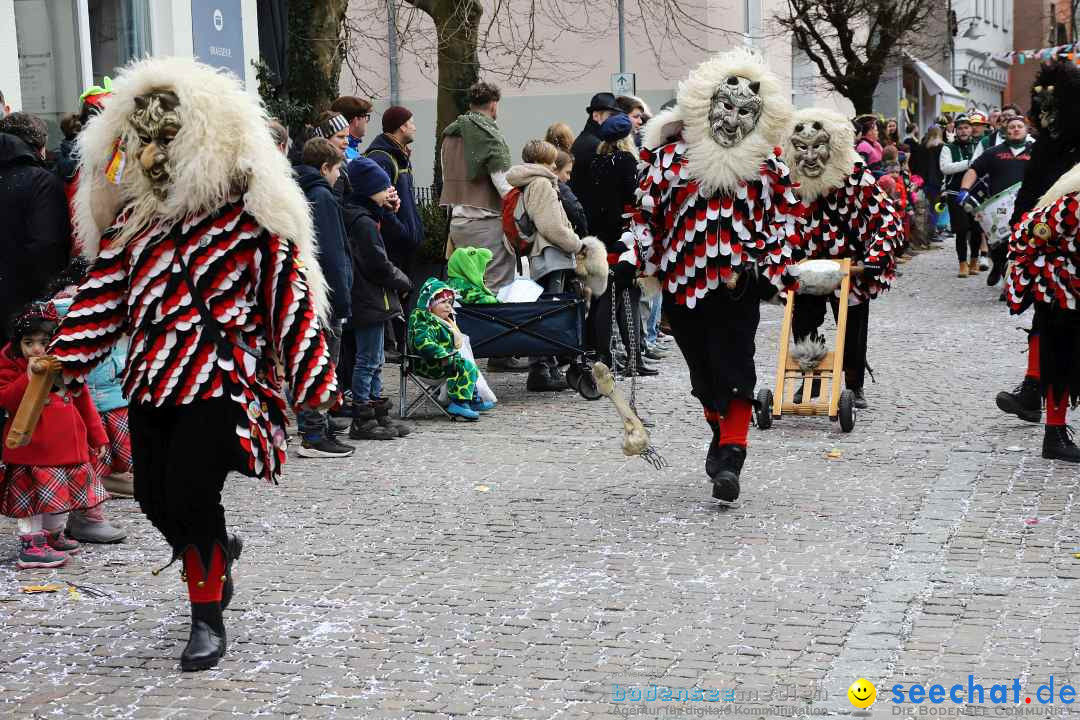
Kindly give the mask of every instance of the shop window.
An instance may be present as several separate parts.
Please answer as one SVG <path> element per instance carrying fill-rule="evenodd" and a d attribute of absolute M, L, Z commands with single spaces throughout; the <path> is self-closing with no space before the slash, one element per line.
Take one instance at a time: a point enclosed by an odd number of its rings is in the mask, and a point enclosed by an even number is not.
<path fill-rule="evenodd" d="M 117 69 L 130 61 L 150 54 L 150 28 L 148 0 L 87 0 L 90 32 L 91 62 L 95 83 L 99 84 L 105 75 L 115 75 Z"/>
<path fill-rule="evenodd" d="M 82 72 L 79 37 L 79 0 L 15 0 L 14 5 L 22 100 L 22 110 L 37 115 L 47 122 L 49 129 L 49 148 L 56 148 L 63 139 L 59 129 L 61 115 L 79 110 L 79 97 L 83 89 L 81 80 Z"/>

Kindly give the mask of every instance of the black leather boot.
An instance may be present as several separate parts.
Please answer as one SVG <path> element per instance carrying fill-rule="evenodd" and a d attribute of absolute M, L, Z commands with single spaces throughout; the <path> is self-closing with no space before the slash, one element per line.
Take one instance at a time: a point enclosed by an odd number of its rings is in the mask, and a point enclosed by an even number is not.
<path fill-rule="evenodd" d="M 356 440 L 392 440 L 398 438 L 398 433 L 396 429 L 391 429 L 380 425 L 376 417 L 375 410 L 370 404 L 354 403 L 353 408 L 354 417 L 349 432 L 349 438 Z"/>
<path fill-rule="evenodd" d="M 805 381 L 802 382 L 796 391 L 793 396 L 793 402 L 796 403 L 810 402 L 812 398 L 820 396 L 821 390 L 821 381 L 818 379 L 814 379 L 811 384 L 811 388 L 810 397 L 804 399 Z"/>
<path fill-rule="evenodd" d="M 705 464 L 705 470 L 706 474 L 710 479 L 720 471 L 720 466 L 721 456 L 718 444 L 719 436 L 719 429 L 715 426 L 713 429 L 712 440 L 708 448 Z"/>
<path fill-rule="evenodd" d="M 565 380 L 556 381 L 549 372 L 547 367 L 538 365 L 530 369 L 526 385 L 527 390 L 531 392 L 558 392 L 568 389 Z"/>
<path fill-rule="evenodd" d="M 397 422 L 391 419 L 389 415 L 390 411 L 393 407 L 392 401 L 387 398 L 381 398 L 372 404 L 376 421 L 380 427 L 389 429 L 396 433 L 399 438 L 404 438 L 410 434 L 411 428 L 406 424 Z"/>
<path fill-rule="evenodd" d="M 193 603 L 191 628 L 188 642 L 181 655 L 181 670 L 187 672 L 205 670 L 216 666 L 225 653 L 227 644 L 220 603 Z"/>
<path fill-rule="evenodd" d="M 1015 415 L 1019 418 L 1028 422 L 1039 423 L 1042 417 L 1042 394 L 1038 381 L 1032 378 L 1027 377 L 1011 392 L 1000 391 L 996 397 L 996 405 L 1004 412 Z"/>
<path fill-rule="evenodd" d="M 222 601 L 228 574 L 229 559 L 234 548 L 231 536 L 226 547 L 215 541 L 211 547 L 209 557 L 204 559 L 196 545 L 189 545 L 183 552 L 184 567 L 182 576 L 187 585 L 191 608 L 191 628 L 188 642 L 181 655 L 180 662 L 182 671 L 204 670 L 216 665 L 225 652 L 226 646 L 225 629 L 222 614 Z"/>
<path fill-rule="evenodd" d="M 1072 441 L 1073 431 L 1068 425 L 1054 426 L 1047 425 L 1045 431 L 1042 452 L 1042 457 L 1048 459 L 1055 459 L 1073 463 L 1080 463 L 1080 448 Z"/>
<path fill-rule="evenodd" d="M 240 557 L 243 547 L 243 541 L 238 535 L 230 534 L 228 540 L 228 562 L 226 568 L 226 578 L 223 585 L 221 605 L 222 610 L 227 609 L 233 596 L 234 590 L 234 585 L 231 573 L 232 565 Z"/>
<path fill-rule="evenodd" d="M 713 483 L 712 497 L 725 502 L 733 502 L 739 497 L 740 489 L 739 478 L 746 455 L 746 447 L 737 445 L 722 445 L 717 448 L 716 460 L 717 464 L 717 472 L 711 476 Z"/>

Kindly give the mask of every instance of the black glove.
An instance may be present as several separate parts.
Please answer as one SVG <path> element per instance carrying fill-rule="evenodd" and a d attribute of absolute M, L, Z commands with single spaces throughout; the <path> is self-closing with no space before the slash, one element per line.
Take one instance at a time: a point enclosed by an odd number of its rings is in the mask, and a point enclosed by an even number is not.
<path fill-rule="evenodd" d="M 628 262 L 624 261 L 616 264 L 613 269 L 613 285 L 615 290 L 621 291 L 632 287 L 637 273 L 637 269 L 635 265 Z"/>

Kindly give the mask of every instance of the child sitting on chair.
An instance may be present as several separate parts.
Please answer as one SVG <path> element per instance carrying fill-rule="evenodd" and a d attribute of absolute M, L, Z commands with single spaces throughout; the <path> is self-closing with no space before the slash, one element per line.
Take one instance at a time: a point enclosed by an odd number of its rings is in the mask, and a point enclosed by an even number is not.
<path fill-rule="evenodd" d="M 474 361 L 467 356 L 468 348 L 467 339 L 457 327 L 454 308 L 455 294 L 453 289 L 436 278 L 429 278 L 420 290 L 415 308 L 410 315 L 408 325 L 409 345 L 419 358 L 415 368 L 417 374 L 428 379 L 447 380 L 449 403 L 447 410 L 452 417 L 473 421 L 479 420 L 479 413 L 492 409 L 495 402 L 479 398 L 477 390 L 480 373 Z"/>

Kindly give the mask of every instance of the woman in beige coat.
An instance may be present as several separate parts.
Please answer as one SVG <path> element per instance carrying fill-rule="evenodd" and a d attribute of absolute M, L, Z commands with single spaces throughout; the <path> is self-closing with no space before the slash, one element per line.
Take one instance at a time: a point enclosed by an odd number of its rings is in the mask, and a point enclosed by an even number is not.
<path fill-rule="evenodd" d="M 605 247 L 594 237 L 580 238 L 574 231 L 560 200 L 555 167 L 558 149 L 544 140 L 531 140 L 522 150 L 523 164 L 512 167 L 507 174 L 507 182 L 522 190 L 520 202 L 535 229 L 529 259 L 530 277 L 543 286 L 547 295 L 578 290 L 576 280 L 580 281 L 582 296 L 601 295 L 606 288 L 608 270 Z M 558 368 L 558 360 L 553 357 L 533 358 L 526 388 L 531 391 L 557 391 L 567 389 L 567 382 Z"/>

